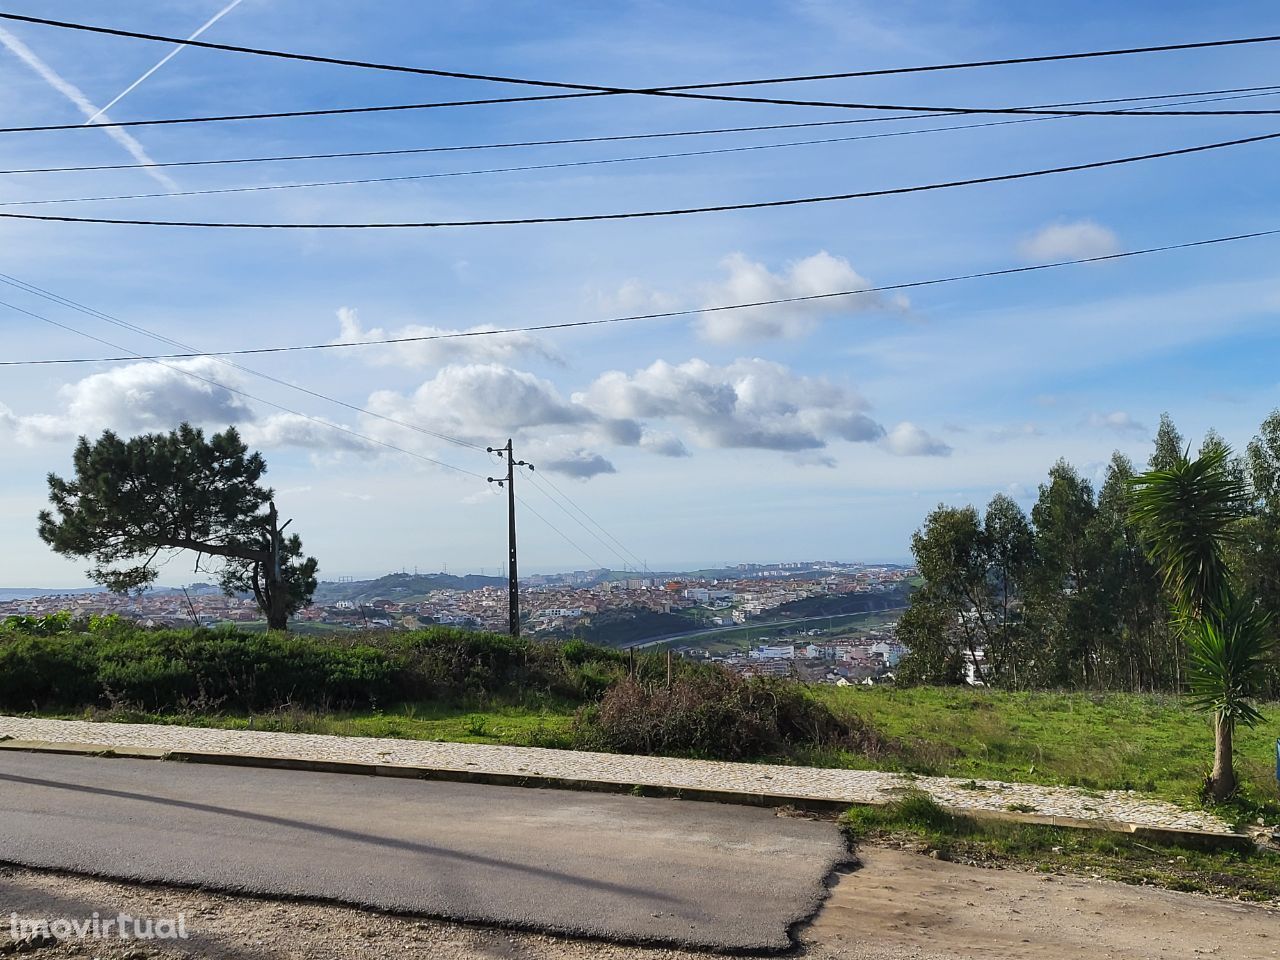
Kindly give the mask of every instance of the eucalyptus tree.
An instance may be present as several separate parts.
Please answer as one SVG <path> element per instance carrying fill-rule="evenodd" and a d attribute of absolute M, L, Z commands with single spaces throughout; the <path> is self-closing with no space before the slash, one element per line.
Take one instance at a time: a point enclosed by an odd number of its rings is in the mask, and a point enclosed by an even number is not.
<path fill-rule="evenodd" d="M 1041 682 L 1091 685 L 1098 680 L 1098 636 L 1106 614 L 1099 608 L 1102 579 L 1096 541 L 1089 534 L 1098 510 L 1091 484 L 1069 463 L 1061 459 L 1050 469 L 1048 482 L 1040 485 L 1038 498 L 1031 511 L 1037 546 L 1037 561 L 1032 599 L 1046 662 L 1040 665 L 1039 675 Z"/>
<path fill-rule="evenodd" d="M 1011 498 L 998 494 L 990 503 L 983 518 L 974 507 L 937 506 L 912 538 L 912 550 L 925 585 L 912 595 L 910 606 L 899 625 L 899 634 L 912 653 L 905 669 L 909 679 L 938 682 L 959 682 L 967 664 L 975 681 L 986 684 L 1016 685 L 1021 641 L 1021 587 L 1032 558 L 1031 530 L 1024 513 Z"/>

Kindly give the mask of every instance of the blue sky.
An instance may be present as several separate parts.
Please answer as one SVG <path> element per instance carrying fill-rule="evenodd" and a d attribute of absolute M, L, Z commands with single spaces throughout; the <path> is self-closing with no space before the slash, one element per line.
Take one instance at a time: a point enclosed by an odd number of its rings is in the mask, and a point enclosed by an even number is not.
<path fill-rule="evenodd" d="M 1029 501 L 1051 462 L 1063 455 L 1092 475 L 1116 448 L 1144 461 L 1161 411 L 1196 439 L 1211 425 L 1242 446 L 1280 400 L 1275 369 L 1278 238 L 789 309 L 653 321 L 399 349 L 362 348 L 250 358 L 245 366 L 436 432 L 484 444 L 515 436 L 521 456 L 652 567 L 759 559 L 903 559 L 923 514 L 937 502 L 983 502 L 1000 490 Z M 3 221 L 0 272 L 205 349 L 308 343 L 435 330 L 525 326 L 910 281 L 1278 227 L 1276 145 L 1266 143 L 1100 171 L 863 201 L 652 220 L 408 232 L 230 232 Z M 992 3 L 449 3 L 244 0 L 204 35 L 211 40 L 460 70 L 605 84 L 647 86 L 1280 33 L 1280 11 L 1265 3 Z M 234 421 L 267 458 L 280 502 L 329 577 L 407 568 L 497 571 L 505 552 L 505 503 L 484 482 L 373 446 L 151 363 L 0 369 L 0 584 L 79 584 L 83 564 L 54 556 L 34 535 L 48 471 L 67 472 L 76 434 L 168 429 L 185 416 L 213 430 Z M 14 207 L 10 210 L 162 218 L 331 221 L 506 218 L 729 203 L 884 188 L 1102 159 L 1272 132 L 1274 119 L 1094 117 L 601 166 L 271 192 Z M 128 145 L 100 130 L 5 135 L 4 168 L 131 162 L 130 149 L 160 161 L 454 145 L 851 118 L 850 111 L 631 97 L 319 119 L 133 129 Z M 473 170 L 887 132 L 971 122 L 935 119 L 696 138 L 284 163 L 0 177 L 0 203 Z M 1018 105 L 1280 84 L 1267 46 L 801 85 L 776 91 L 879 102 Z M 109 111 L 113 120 L 483 97 L 512 91 L 500 85 L 378 73 L 185 49 Z M 166 46 L 8 23 L 0 51 L 0 106 L 7 126 L 82 121 L 84 113 L 50 81 L 49 71 L 102 107 L 168 52 Z M 187 371 L 484 476 L 500 469 L 485 456 L 203 360 Z M 227 2 L 142 0 L 107 12 L 94 2 L 9 0 L 4 9 L 186 37 Z M 559 508 L 539 485 L 521 491 L 576 547 L 527 510 L 521 517 L 522 558 L 528 571 L 623 563 Z M 102 346 L 0 306 L 4 359 L 109 355 Z M 3 286 L 0 299 L 146 354 L 164 345 Z M 167 567 L 164 582 L 190 581 L 189 557 Z M 1280 106 L 1277 96 L 1224 102 L 1222 108 Z"/>

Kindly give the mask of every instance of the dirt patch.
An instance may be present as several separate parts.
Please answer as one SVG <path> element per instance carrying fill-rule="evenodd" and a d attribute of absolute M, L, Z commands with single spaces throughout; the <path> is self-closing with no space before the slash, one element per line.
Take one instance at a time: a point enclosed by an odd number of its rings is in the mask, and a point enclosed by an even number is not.
<path fill-rule="evenodd" d="M 1011 870 L 995 870 L 941 861 L 900 850 L 861 845 L 862 869 L 842 878 L 815 921 L 800 934 L 813 955 L 879 960 L 963 960 L 998 957 L 1002 960 L 1069 960 L 1114 957 L 1130 960 L 1201 960 L 1206 954 L 1261 959 L 1280 956 L 1280 912 L 1265 907 L 1108 881 Z"/>

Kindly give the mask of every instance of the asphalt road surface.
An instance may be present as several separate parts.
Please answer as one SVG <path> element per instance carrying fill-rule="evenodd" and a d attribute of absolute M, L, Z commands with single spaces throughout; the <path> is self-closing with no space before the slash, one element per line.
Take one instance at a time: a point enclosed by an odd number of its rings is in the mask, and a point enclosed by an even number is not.
<path fill-rule="evenodd" d="M 393 912 L 630 942 L 758 952 L 787 949 L 793 925 L 814 915 L 826 895 L 825 880 L 849 855 L 835 824 L 776 816 L 769 810 L 704 803 L 572 792 L 151 761 L 8 753 L 0 757 L 0 862 L 115 879 L 203 887 L 227 892 L 332 901 Z"/>

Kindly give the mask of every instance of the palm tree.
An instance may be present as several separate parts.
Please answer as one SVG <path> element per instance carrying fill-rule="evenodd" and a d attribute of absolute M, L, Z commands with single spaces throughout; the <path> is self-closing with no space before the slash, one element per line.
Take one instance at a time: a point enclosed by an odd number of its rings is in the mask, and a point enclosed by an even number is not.
<path fill-rule="evenodd" d="M 1170 467 L 1136 476 L 1130 480 L 1131 514 L 1143 532 L 1150 558 L 1159 567 L 1174 616 L 1186 640 L 1190 663 L 1188 681 L 1193 704 L 1214 714 L 1215 761 L 1207 786 L 1215 801 L 1227 800 L 1238 788 L 1233 761 L 1233 736 L 1237 724 L 1251 725 L 1261 717 L 1250 701 L 1259 688 L 1273 638 L 1268 617 L 1252 600 L 1239 596 L 1226 558 L 1227 548 L 1238 539 L 1240 523 L 1249 513 L 1248 492 L 1240 475 L 1229 463 L 1230 449 L 1219 443 L 1192 461 L 1184 454 Z"/>

